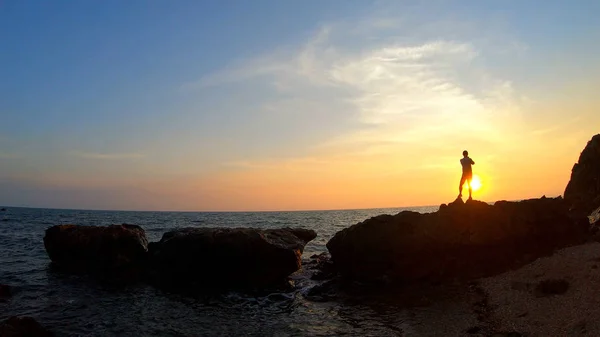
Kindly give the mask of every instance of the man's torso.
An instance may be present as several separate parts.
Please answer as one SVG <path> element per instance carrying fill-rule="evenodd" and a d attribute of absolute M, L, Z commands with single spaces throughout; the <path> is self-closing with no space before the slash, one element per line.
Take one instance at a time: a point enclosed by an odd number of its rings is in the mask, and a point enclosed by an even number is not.
<path fill-rule="evenodd" d="M 463 173 L 471 173 L 472 171 L 472 161 L 470 157 L 465 157 L 459 160 L 462 166 Z"/>

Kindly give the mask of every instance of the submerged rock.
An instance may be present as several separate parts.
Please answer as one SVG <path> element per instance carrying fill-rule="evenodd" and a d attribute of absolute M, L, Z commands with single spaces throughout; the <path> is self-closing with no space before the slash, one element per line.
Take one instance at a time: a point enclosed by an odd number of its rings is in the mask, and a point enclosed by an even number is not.
<path fill-rule="evenodd" d="M 588 235 L 587 224 L 572 220 L 569 214 L 569 204 L 559 197 L 534 199 L 517 202 L 500 201 L 492 205 L 480 201 L 454 202 L 433 213 L 424 214 L 408 211 L 404 211 L 396 215 L 383 215 L 377 216 L 338 232 L 327 244 L 336 268 L 345 278 L 363 281 L 391 280 L 397 282 L 437 281 L 454 278 L 467 279 L 495 274 L 517 265 L 521 265 L 538 257 L 549 254 L 555 249 L 583 242 Z"/>
<path fill-rule="evenodd" d="M 340 295 L 340 284 L 334 280 L 330 280 L 314 286 L 308 290 L 304 297 L 310 301 L 317 302 L 326 302 L 337 299 Z"/>
<path fill-rule="evenodd" d="M 314 230 L 288 228 L 263 230 L 252 228 L 184 228 L 165 233 L 159 243 L 150 243 L 150 262 L 156 278 L 159 282 L 171 285 L 207 285 L 223 287 L 249 287 L 275 285 L 285 282 L 288 276 L 301 267 L 301 256 L 305 245 L 317 236 Z"/>
<path fill-rule="evenodd" d="M 0 300 L 6 299 L 7 298 L 11 296 L 12 291 L 10 286 L 4 284 L 0 284 Z"/>
<path fill-rule="evenodd" d="M 588 216 L 592 211 L 600 206 L 600 134 L 596 134 L 589 142 L 581 153 L 578 161 L 573 167 L 570 180 L 565 190 L 564 195 L 565 199 L 572 205 L 573 209 Z"/>
<path fill-rule="evenodd" d="M 14 316 L 9 318 L 0 324 L 0 336 L 5 337 L 51 337 L 55 335 L 46 329 L 42 326 L 34 319 L 30 317 L 18 317 Z"/>
<path fill-rule="evenodd" d="M 47 228 L 44 238 L 44 246 L 52 262 L 59 267 L 76 272 L 95 272 L 112 274 L 131 271 L 142 268 L 147 258 L 147 241 L 144 230 L 140 226 L 124 224 L 123 225 L 97 226 L 59 225 Z"/>
<path fill-rule="evenodd" d="M 336 276 L 336 271 L 330 256 L 328 253 L 325 252 L 318 255 L 311 256 L 311 259 L 307 266 L 305 267 L 313 272 L 309 279 L 320 281 L 325 280 L 330 280 Z"/>

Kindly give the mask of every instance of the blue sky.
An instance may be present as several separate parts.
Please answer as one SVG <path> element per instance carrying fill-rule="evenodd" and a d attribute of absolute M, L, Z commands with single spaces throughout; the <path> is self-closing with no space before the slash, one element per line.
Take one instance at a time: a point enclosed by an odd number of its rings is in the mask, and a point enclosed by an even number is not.
<path fill-rule="evenodd" d="M 598 131 L 598 101 L 593 90 L 599 79 L 600 25 L 595 16 L 600 10 L 597 1 L 509 1 L 499 2 L 477 1 L 100 1 L 2 1 L 0 5 L 0 205 L 78 208 L 209 210 L 377 207 L 438 203 L 439 188 L 455 190 L 451 165 L 464 146 L 485 152 L 490 182 L 525 178 L 493 171 L 516 165 L 505 157 L 538 158 L 518 171 L 534 173 L 548 160 L 555 162 L 554 183 L 515 190 L 490 189 L 488 198 L 515 198 L 543 193 L 561 194 L 571 166 L 586 140 Z M 429 184 L 414 196 L 413 173 L 404 172 L 414 167 L 443 180 Z M 377 186 L 387 176 L 392 190 Z"/>

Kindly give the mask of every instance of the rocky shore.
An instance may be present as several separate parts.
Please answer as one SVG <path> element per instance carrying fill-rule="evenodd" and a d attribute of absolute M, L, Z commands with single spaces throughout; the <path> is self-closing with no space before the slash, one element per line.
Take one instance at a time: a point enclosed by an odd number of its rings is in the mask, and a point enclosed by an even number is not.
<path fill-rule="evenodd" d="M 98 226 L 59 225 L 47 228 L 44 240 L 45 248 L 54 266 L 62 270 L 74 273 L 89 274 L 102 279 L 120 282 L 147 281 L 154 284 L 168 286 L 173 289 L 194 286 L 205 286 L 223 288 L 257 288 L 284 285 L 289 275 L 301 268 L 301 257 L 305 245 L 317 236 L 313 230 L 297 228 L 265 229 L 247 228 L 183 228 L 165 233 L 159 242 L 148 244 L 144 230 L 138 225 L 124 225 Z"/>
<path fill-rule="evenodd" d="M 569 211 L 569 204 L 561 198 L 544 198 L 513 202 L 501 201 L 491 205 L 473 199 L 464 203 L 459 199 L 449 205 L 443 205 L 438 212 L 423 214 L 405 211 L 393 216 L 387 215 L 378 216 L 338 232 L 327 244 L 333 262 L 342 277 L 363 282 L 375 281 L 393 284 L 439 282 L 455 279 L 472 279 L 496 274 L 532 261 L 536 258 L 550 254 L 556 249 L 584 242 L 588 236 L 589 223 L 586 218 L 571 218 Z"/>

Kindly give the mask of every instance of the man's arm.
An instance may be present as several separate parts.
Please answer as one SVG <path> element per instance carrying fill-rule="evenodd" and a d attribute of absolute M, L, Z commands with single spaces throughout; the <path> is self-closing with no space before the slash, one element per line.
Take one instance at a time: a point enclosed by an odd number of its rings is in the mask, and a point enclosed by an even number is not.
<path fill-rule="evenodd" d="M 475 163 L 471 158 L 471 164 L 474 165 Z"/>

